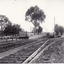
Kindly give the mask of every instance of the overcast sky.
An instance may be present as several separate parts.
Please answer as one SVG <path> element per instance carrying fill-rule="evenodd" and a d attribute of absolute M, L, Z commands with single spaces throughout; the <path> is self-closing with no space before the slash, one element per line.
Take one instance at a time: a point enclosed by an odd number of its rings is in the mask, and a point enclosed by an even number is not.
<path fill-rule="evenodd" d="M 12 23 L 20 24 L 22 28 L 28 31 L 30 31 L 30 26 L 32 30 L 33 24 L 28 22 L 28 20 L 26 23 L 25 18 L 25 14 L 28 8 L 32 7 L 30 6 L 35 6 L 36 5 L 45 12 L 46 17 L 45 22 L 46 23 L 42 23 L 41 26 L 44 27 L 44 31 L 51 31 L 52 32 L 53 31 L 54 23 L 54 16 L 55 18 L 55 23 L 59 24 L 60 25 L 64 26 L 64 0 L 0 0 L 0 14 L 2 15 L 6 15 Z"/>

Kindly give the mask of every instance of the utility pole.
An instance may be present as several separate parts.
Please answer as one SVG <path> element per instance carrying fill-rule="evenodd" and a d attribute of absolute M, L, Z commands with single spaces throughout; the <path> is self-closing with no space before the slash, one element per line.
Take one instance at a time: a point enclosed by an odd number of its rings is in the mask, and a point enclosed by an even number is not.
<path fill-rule="evenodd" d="M 54 30 L 55 28 L 55 16 L 54 18 Z M 55 36 L 55 30 L 54 32 L 54 38 Z"/>
<path fill-rule="evenodd" d="M 54 18 L 54 27 L 55 25 L 55 16 Z"/>

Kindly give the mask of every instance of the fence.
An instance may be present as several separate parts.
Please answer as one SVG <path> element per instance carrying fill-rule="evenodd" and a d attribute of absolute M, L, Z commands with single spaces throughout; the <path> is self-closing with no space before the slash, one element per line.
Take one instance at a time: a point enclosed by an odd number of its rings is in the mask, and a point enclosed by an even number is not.
<path fill-rule="evenodd" d="M 15 41 L 20 40 L 19 37 L 9 36 L 2 36 L 4 37 L 0 37 L 0 42 L 7 41 L 5 42 L 10 41 Z"/>

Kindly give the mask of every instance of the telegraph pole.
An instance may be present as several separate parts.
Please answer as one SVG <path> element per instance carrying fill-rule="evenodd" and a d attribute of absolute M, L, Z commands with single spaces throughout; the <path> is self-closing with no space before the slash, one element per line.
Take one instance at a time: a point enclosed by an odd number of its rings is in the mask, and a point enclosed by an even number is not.
<path fill-rule="evenodd" d="M 54 18 L 54 30 L 55 28 L 55 16 Z M 55 36 L 55 30 L 54 32 L 54 38 Z"/>
<path fill-rule="evenodd" d="M 55 16 L 54 18 L 54 27 L 55 25 Z"/>
<path fill-rule="evenodd" d="M 54 18 L 54 29 L 55 27 L 55 16 Z"/>

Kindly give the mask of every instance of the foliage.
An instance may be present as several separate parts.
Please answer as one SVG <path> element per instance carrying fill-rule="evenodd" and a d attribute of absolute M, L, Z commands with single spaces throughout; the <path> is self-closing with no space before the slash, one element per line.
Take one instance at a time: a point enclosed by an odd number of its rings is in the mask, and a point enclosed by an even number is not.
<path fill-rule="evenodd" d="M 42 27 L 40 25 L 37 30 L 38 34 L 42 32 Z"/>
<path fill-rule="evenodd" d="M 12 25 L 12 24 L 9 20 L 5 15 L 0 15 L 0 21 L 1 31 L 0 31 L 3 36 L 3 34 L 7 35 L 11 35 L 12 33 L 12 35 L 20 33 L 18 32 L 21 31 L 20 25 L 16 24 Z"/>
<path fill-rule="evenodd" d="M 8 18 L 4 15 L 0 15 L 0 21 L 1 31 L 3 31 L 7 25 L 11 24 L 11 23 Z"/>
<path fill-rule="evenodd" d="M 41 26 L 40 26 L 37 28 L 34 27 L 32 31 L 32 32 L 37 33 L 38 33 L 38 34 L 42 32 L 42 30 L 43 30 Z"/>
<path fill-rule="evenodd" d="M 61 25 L 59 28 L 59 31 L 61 34 L 62 35 L 64 31 L 64 29 Z"/>
<path fill-rule="evenodd" d="M 54 30 L 57 36 L 59 33 L 59 26 L 56 24 L 54 28 Z"/>
<path fill-rule="evenodd" d="M 36 32 L 37 34 L 37 29 L 34 27 L 32 31 L 34 34 L 34 36 Z"/>
<path fill-rule="evenodd" d="M 16 24 L 12 25 L 8 25 L 5 29 L 4 32 L 5 35 L 10 35 L 19 34 L 19 31 L 21 31 L 20 25 Z"/>
<path fill-rule="evenodd" d="M 40 22 L 44 21 L 45 17 L 46 17 L 43 11 L 44 10 L 38 9 L 40 8 L 36 5 L 35 7 L 31 6 L 27 11 L 25 15 L 25 20 L 32 22 L 35 27 L 39 26 Z"/>
<path fill-rule="evenodd" d="M 57 35 L 61 34 L 62 35 L 64 31 L 64 27 L 60 26 L 57 24 L 56 23 L 54 30 L 56 34 Z"/>

